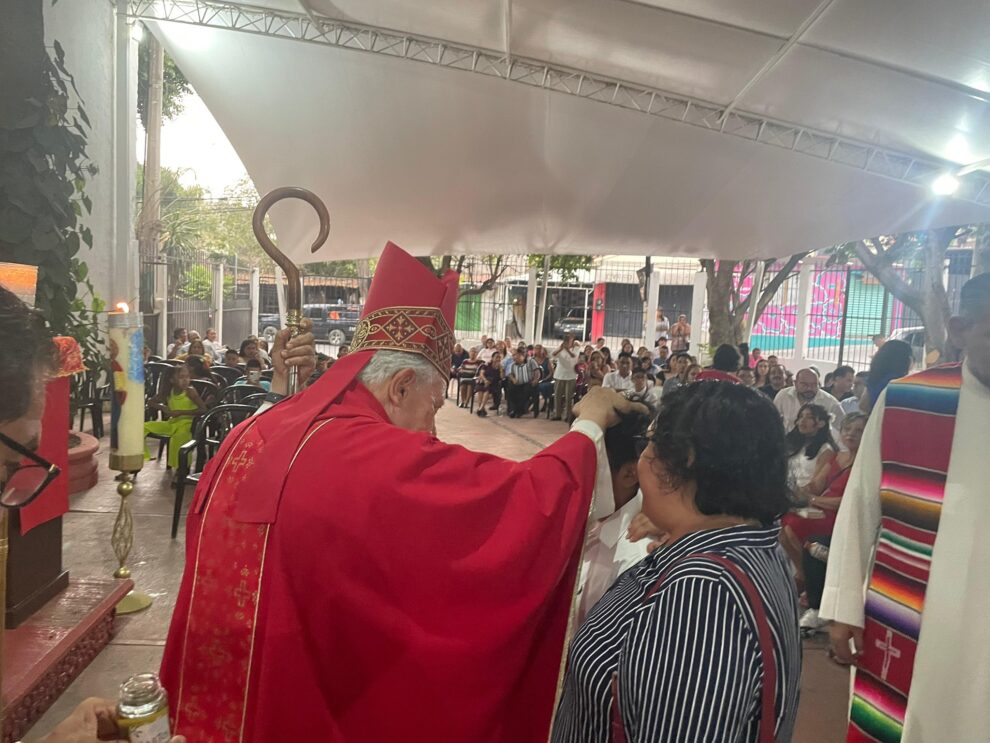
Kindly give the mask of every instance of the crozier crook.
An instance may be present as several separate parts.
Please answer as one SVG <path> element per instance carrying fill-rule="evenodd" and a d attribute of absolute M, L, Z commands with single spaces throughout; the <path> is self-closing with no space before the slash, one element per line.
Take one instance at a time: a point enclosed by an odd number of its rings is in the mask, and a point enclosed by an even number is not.
<path fill-rule="evenodd" d="M 316 210 L 320 223 L 319 232 L 311 248 L 311 252 L 316 252 L 328 238 L 330 226 L 330 218 L 328 210 L 323 201 L 312 192 L 300 187 L 280 187 L 271 191 L 260 200 L 253 213 L 252 225 L 255 236 L 264 251 L 272 258 L 285 274 L 288 285 L 286 291 L 286 325 L 294 336 L 300 332 L 302 318 L 301 311 L 302 303 L 300 273 L 298 268 L 272 241 L 265 230 L 264 222 L 268 212 L 275 203 L 287 198 L 297 198 L 308 202 Z M 288 393 L 291 394 L 298 390 L 298 368 L 289 366 L 288 381 Z"/>

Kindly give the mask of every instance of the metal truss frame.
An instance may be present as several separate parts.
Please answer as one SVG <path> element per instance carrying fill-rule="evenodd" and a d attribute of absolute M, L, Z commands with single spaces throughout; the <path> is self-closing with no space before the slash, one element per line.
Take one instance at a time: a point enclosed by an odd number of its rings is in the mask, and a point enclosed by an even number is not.
<path fill-rule="evenodd" d="M 213 0 L 129 0 L 129 18 L 179 23 L 242 32 L 389 56 L 482 75 L 583 98 L 639 113 L 675 121 L 827 161 L 926 189 L 939 174 L 958 172 L 959 165 L 749 113 L 723 105 L 545 62 L 429 37 L 335 20 L 310 13 L 295 13 Z M 990 174 L 980 171 L 961 176 L 955 198 L 990 207 Z"/>

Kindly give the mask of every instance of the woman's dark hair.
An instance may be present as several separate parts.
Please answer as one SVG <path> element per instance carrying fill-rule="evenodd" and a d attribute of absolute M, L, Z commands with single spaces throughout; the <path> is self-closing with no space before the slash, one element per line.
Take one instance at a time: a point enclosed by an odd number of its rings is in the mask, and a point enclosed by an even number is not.
<path fill-rule="evenodd" d="M 870 386 L 888 383 L 893 380 L 908 375 L 913 361 L 913 350 L 907 342 L 899 340 L 889 340 L 878 349 L 871 362 L 868 380 Z"/>
<path fill-rule="evenodd" d="M 741 363 L 741 357 L 738 349 L 734 346 L 727 344 L 722 344 L 716 350 L 713 356 L 712 368 L 729 373 L 734 373 L 739 370 Z"/>
<path fill-rule="evenodd" d="M 831 434 L 831 419 L 827 410 L 822 406 L 811 403 L 805 403 L 799 410 L 792 428 L 786 435 L 788 456 L 793 456 L 803 449 L 806 457 L 810 459 L 817 457 L 822 447 L 828 445 L 834 450 L 838 449 Z M 810 411 L 817 422 L 826 424 L 809 439 L 805 437 L 798 429 L 797 420 L 805 410 Z"/>
<path fill-rule="evenodd" d="M 747 367 L 751 366 L 749 344 L 745 342 L 743 342 L 738 345 L 738 350 L 741 357 L 741 367 Z"/>
<path fill-rule="evenodd" d="M 57 367 L 57 352 L 41 314 L 29 309 L 15 294 L 0 286 L 0 346 L 5 352 L 0 353 L 0 382 L 5 390 L 0 399 L 0 422 L 14 421 L 26 414 L 32 400 L 34 387 L 41 383 L 44 374 Z"/>
<path fill-rule="evenodd" d="M 202 357 L 194 355 L 191 355 L 186 358 L 185 364 L 188 367 L 193 378 L 202 378 L 211 379 L 210 374 Z"/>
<path fill-rule="evenodd" d="M 241 343 L 239 351 L 239 357 L 246 358 L 245 352 L 248 345 L 253 344 L 257 347 L 255 348 L 260 348 L 257 341 L 250 339 L 246 339 Z"/>
<path fill-rule="evenodd" d="M 612 359 L 612 354 L 610 350 L 606 345 L 599 350 L 603 357 L 606 362 L 610 362 Z"/>
<path fill-rule="evenodd" d="M 674 483 L 694 482 L 697 486 L 694 505 L 705 515 L 726 514 L 770 524 L 789 508 L 787 481 L 787 454 L 779 414 L 768 398 L 755 390 L 729 382 L 704 381 L 682 387 L 666 396 L 652 438 L 655 454 Z"/>

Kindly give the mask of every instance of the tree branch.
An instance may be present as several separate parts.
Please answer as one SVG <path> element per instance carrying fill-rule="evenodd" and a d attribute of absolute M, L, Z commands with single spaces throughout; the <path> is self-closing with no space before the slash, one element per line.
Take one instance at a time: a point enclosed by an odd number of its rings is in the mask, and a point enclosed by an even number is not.
<path fill-rule="evenodd" d="M 751 327 L 756 324 L 782 284 L 792 275 L 800 262 L 809 255 L 811 251 L 804 251 L 791 256 L 777 273 L 766 285 L 759 294 L 756 306 L 751 315 Z M 769 262 L 768 269 L 773 262 Z"/>
<path fill-rule="evenodd" d="M 894 269 L 885 250 L 880 246 L 879 241 L 873 242 L 878 252 L 874 253 L 867 245 L 867 241 L 856 242 L 855 249 L 856 255 L 867 269 L 873 275 L 900 301 L 920 313 L 923 299 L 921 292 L 913 286 Z"/>
<path fill-rule="evenodd" d="M 504 256 L 488 256 L 485 260 L 489 267 L 490 271 L 490 276 L 479 285 L 462 289 L 459 293 L 460 296 L 469 296 L 481 294 L 493 290 L 499 280 L 509 268 L 509 264 L 505 261 Z"/>
<path fill-rule="evenodd" d="M 436 269 L 430 256 L 420 256 L 415 259 L 431 271 L 436 276 Z"/>

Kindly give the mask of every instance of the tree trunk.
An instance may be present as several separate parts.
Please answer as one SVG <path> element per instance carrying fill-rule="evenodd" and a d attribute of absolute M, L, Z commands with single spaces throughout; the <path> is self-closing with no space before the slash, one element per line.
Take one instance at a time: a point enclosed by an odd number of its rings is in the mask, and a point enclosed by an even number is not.
<path fill-rule="evenodd" d="M 921 306 L 918 312 L 922 319 L 926 333 L 926 354 L 936 350 L 941 358 L 945 356 L 948 333 L 948 324 L 951 313 L 944 281 L 945 261 L 948 246 L 955 234 L 956 229 L 950 229 L 951 234 L 946 234 L 946 230 L 937 230 L 930 232 L 924 246 L 924 262 L 925 268 L 921 293 L 922 297 Z"/>
<path fill-rule="evenodd" d="M 709 319 L 709 343 L 711 351 L 723 344 L 737 345 L 740 341 L 740 329 L 731 309 L 734 273 L 736 263 L 731 261 L 719 261 L 717 267 L 714 260 L 707 259 L 701 262 L 708 276 L 707 285 L 707 292 Z"/>
<path fill-rule="evenodd" d="M 990 273 L 990 224 L 983 224 L 977 230 L 974 248 L 973 261 L 971 276 L 975 276 L 985 273 Z"/>
<path fill-rule="evenodd" d="M 538 308 L 535 332 L 533 333 L 534 343 L 538 343 L 543 339 L 545 314 L 548 297 L 548 287 L 551 259 L 550 254 L 545 254 L 544 258 L 542 272 L 542 283 Z"/>
<path fill-rule="evenodd" d="M 947 331 L 950 309 L 944 283 L 944 267 L 948 246 L 957 233 L 957 228 L 953 227 L 929 231 L 923 237 L 920 250 L 924 268 L 922 277 L 910 283 L 894 267 L 888 252 L 876 240 L 876 253 L 863 241 L 856 243 L 854 249 L 861 262 L 885 287 L 897 299 L 917 313 L 923 322 L 926 338 L 926 353 L 938 352 L 940 359 L 946 356 Z"/>

